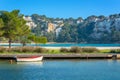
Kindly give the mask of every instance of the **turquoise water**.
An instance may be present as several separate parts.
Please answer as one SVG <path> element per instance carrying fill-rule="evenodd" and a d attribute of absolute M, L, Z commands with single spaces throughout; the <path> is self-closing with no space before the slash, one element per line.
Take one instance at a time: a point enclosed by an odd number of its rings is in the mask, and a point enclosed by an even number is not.
<path fill-rule="evenodd" d="M 120 47 L 120 44 L 71 44 L 67 43 L 69 44 L 65 43 L 67 44 L 39 44 L 40 46 L 47 47 L 71 47 L 76 46 L 83 47 L 87 46 L 96 47 Z"/>
<path fill-rule="evenodd" d="M 69 47 L 76 46 L 83 47 L 87 46 L 96 47 L 120 47 L 120 44 L 79 44 L 65 43 L 57 43 L 55 44 L 37 44 L 37 46 L 48 47 Z M 12 44 L 12 46 L 23 46 L 20 44 Z M 36 44 L 27 44 L 27 46 L 36 46 Z M 0 44 L 0 46 L 8 46 L 8 44 Z"/>
<path fill-rule="evenodd" d="M 8 62 L 0 62 L 0 80 L 120 80 L 120 60 L 51 60 L 47 61 L 48 60 L 42 62 L 30 63 L 15 63 L 11 64 Z"/>

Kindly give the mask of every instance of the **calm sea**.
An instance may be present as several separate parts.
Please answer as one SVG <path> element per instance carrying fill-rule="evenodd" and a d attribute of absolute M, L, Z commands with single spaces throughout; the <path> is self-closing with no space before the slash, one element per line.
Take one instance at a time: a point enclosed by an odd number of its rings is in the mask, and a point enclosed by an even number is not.
<path fill-rule="evenodd" d="M 76 46 L 83 47 L 87 46 L 92 47 L 120 47 L 120 44 L 80 44 L 66 43 L 55 43 L 53 44 L 37 44 L 37 46 L 46 47 L 71 47 Z M 12 44 L 12 46 L 23 46 L 20 44 Z M 27 44 L 27 46 L 36 46 L 36 44 Z M 8 44 L 0 44 L 0 46 L 8 46 Z"/>
<path fill-rule="evenodd" d="M 11 64 L 7 61 L 1 61 L 0 64 L 0 80 L 120 80 L 120 60 L 51 60 L 47 61 L 47 60 L 42 62 L 28 63 L 15 63 Z"/>
<path fill-rule="evenodd" d="M 120 44 L 75 44 L 68 43 L 64 44 L 40 44 L 37 46 L 50 47 L 71 47 L 76 46 L 83 47 L 87 46 L 92 47 L 120 47 Z"/>

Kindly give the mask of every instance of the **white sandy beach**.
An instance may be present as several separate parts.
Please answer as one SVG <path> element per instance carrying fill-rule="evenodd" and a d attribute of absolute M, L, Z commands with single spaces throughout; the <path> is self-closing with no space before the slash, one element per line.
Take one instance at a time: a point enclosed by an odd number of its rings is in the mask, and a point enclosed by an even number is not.
<path fill-rule="evenodd" d="M 120 47 L 94 47 L 100 50 L 107 49 L 120 49 Z M 67 48 L 71 48 L 69 47 L 43 47 L 45 48 L 50 49 L 54 49 Z"/>
<path fill-rule="evenodd" d="M 101 50 L 104 49 L 120 49 L 120 47 L 93 47 Z M 69 47 L 42 47 L 45 48 L 50 49 L 54 49 L 67 48 L 71 48 Z M 14 45 L 21 45 L 21 43 L 11 43 Z M 0 45 L 8 45 L 8 43 L 0 43 Z M 36 43 L 32 43 L 30 44 L 34 44 Z M 92 46 L 87 46 L 90 47 Z M 49 44 L 49 43 L 48 42 L 48 44 Z M 41 46 L 40 45 L 40 47 L 41 47 Z"/>

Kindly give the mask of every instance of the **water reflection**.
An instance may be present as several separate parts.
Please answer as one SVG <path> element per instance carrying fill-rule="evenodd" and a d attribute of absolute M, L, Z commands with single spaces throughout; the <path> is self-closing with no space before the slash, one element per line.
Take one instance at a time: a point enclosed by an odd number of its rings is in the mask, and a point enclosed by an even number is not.
<path fill-rule="evenodd" d="M 30 66 L 28 65 L 35 66 L 41 66 L 42 68 L 43 62 L 41 61 L 39 62 L 15 62 L 19 65 L 27 65 Z"/>

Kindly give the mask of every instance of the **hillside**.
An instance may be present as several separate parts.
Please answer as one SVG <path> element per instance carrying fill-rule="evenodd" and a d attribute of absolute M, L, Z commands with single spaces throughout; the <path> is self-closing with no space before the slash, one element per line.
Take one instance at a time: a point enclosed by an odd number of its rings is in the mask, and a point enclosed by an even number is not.
<path fill-rule="evenodd" d="M 32 14 L 31 17 L 33 21 L 37 26 L 32 28 L 32 32 L 36 34 L 37 35 L 41 36 L 45 36 L 47 37 L 49 42 L 67 42 L 84 43 L 120 43 L 120 14 L 115 14 L 108 16 L 107 17 L 102 15 L 98 16 L 93 15 L 88 17 L 85 19 L 84 19 L 80 17 L 76 19 L 70 18 L 66 19 L 60 18 L 51 18 L 47 17 L 44 15 Z"/>

